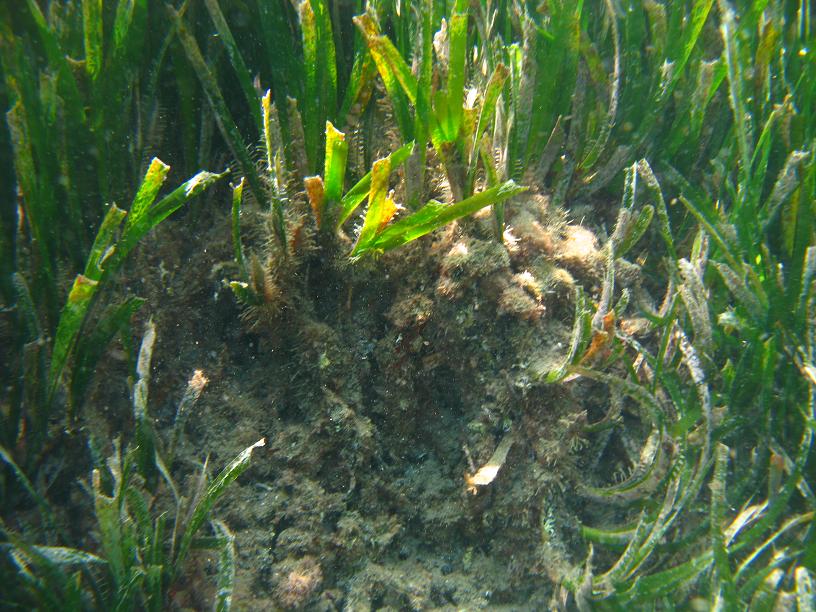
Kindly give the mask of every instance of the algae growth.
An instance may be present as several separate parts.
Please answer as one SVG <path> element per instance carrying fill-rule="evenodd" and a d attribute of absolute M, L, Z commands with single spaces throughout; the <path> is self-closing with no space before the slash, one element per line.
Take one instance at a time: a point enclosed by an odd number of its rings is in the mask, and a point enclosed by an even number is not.
<path fill-rule="evenodd" d="M 583 255 L 557 262 L 558 246 L 576 232 L 591 233 L 550 214 L 546 197 L 518 200 L 508 212 L 508 223 L 524 219 L 529 244 L 509 253 L 491 238 L 491 218 L 480 219 L 466 232 L 458 226 L 367 265 L 353 284 L 348 273 L 334 278 L 321 259 L 301 275 L 309 278 L 304 294 L 262 325 L 254 321 L 228 345 L 210 325 L 232 328 L 240 313 L 227 289 L 218 289 L 220 267 L 199 256 L 175 273 L 171 283 L 155 281 L 156 294 L 171 291 L 209 305 L 204 321 L 171 307 L 156 313 L 156 326 L 168 330 L 158 349 L 168 367 L 192 352 L 206 357 L 212 381 L 188 437 L 202 442 L 186 448 L 192 462 L 202 448 L 236 450 L 258 434 L 269 437 L 265 455 L 226 499 L 221 515 L 235 530 L 240 556 L 236 598 L 254 609 L 297 604 L 331 609 L 340 600 L 353 609 L 377 608 L 489 607 L 535 600 L 545 607 L 552 593 L 551 579 L 568 569 L 581 550 L 578 515 L 583 504 L 569 494 L 584 478 L 588 447 L 583 431 L 589 410 L 599 409 L 568 387 L 542 393 L 541 373 L 562 360 L 571 336 L 574 276 L 600 284 L 601 279 L 590 271 L 599 252 L 591 246 Z M 485 463 L 506 435 L 515 442 L 497 479 L 474 496 L 469 494 L 465 475 Z M 209 269 L 210 288 L 190 297 L 191 277 Z M 204 225 L 220 228 L 222 253 L 229 254 L 224 220 Z M 532 542 L 529 533 L 547 523 L 551 532 Z M 535 242 L 552 245 L 549 251 L 534 248 Z"/>

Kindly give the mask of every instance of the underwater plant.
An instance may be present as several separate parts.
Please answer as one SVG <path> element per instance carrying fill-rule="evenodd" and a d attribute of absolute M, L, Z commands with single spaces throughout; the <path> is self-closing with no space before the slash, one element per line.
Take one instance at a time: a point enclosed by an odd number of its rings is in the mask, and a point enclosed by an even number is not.
<path fill-rule="evenodd" d="M 148 231 L 225 174 L 198 174 L 164 197 L 159 192 L 169 172 L 154 150 L 190 176 L 195 168 L 234 165 L 231 207 L 204 203 L 215 220 L 202 290 L 184 317 L 236 317 L 235 301 L 212 289 L 224 275 L 248 325 L 208 344 L 226 369 L 252 360 L 266 403 L 251 415 L 276 431 L 274 484 L 254 483 L 269 502 L 256 572 L 271 598 L 248 605 L 408 607 L 499 605 L 593 609 L 647 608 L 812 609 L 815 562 L 812 446 L 816 413 L 816 278 L 816 114 L 813 9 L 807 1 L 426 0 L 420 2 L 308 0 L 56 2 L 28 0 L 0 6 L 0 102 L 10 109 L 0 139 L 4 198 L 20 207 L 0 213 L 0 348 L 12 367 L 3 370 L 0 397 L 4 572 L 18 601 L 48 607 L 156 609 L 182 599 L 192 549 L 201 546 L 219 554 L 217 607 L 228 608 L 235 577 L 235 538 L 218 520 L 202 537 L 210 504 L 249 462 L 250 446 L 207 488 L 204 475 L 185 497 L 170 475 L 182 421 L 158 431 L 147 412 L 145 362 L 133 369 L 133 419 L 112 425 L 119 438 L 109 461 L 96 460 L 90 487 L 100 547 L 74 546 L 60 535 L 43 462 L 67 456 L 63 424 L 84 441 L 83 413 L 101 357 L 118 335 L 131 356 L 130 320 L 144 301 L 109 297 L 134 281 L 124 260 Z M 563 250 L 576 235 L 589 255 L 577 264 Z M 509 588 L 492 599 L 483 587 L 492 571 Z M 484 560 L 507 551 L 514 560 L 498 568 Z M 451 388 L 465 370 L 476 391 Z M 279 391 L 265 382 L 285 372 Z M 133 199 L 127 215 L 116 203 Z"/>
<path fill-rule="evenodd" d="M 116 305 L 108 305 L 93 319 L 92 313 L 99 310 L 99 295 L 113 280 L 129 254 L 143 236 L 186 203 L 225 175 L 202 172 L 159 200 L 155 201 L 170 167 L 154 158 L 128 212 L 113 204 L 108 210 L 89 254 L 83 273 L 76 275 L 54 330 L 49 331 L 46 322 L 40 322 L 40 314 L 46 307 L 36 302 L 23 275 L 16 272 L 13 279 L 17 294 L 17 315 L 21 324 L 18 340 L 22 356 L 17 363 L 20 374 L 8 413 L 3 415 L 3 446 L 24 452 L 16 460 L 26 468 L 36 462 L 49 434 L 52 419 L 57 416 L 65 425 L 73 426 L 85 397 L 85 392 L 98 362 L 113 338 L 128 326 L 132 316 L 145 302 L 139 297 L 130 297 Z M 67 389 L 64 397 L 59 396 L 64 383 Z M 64 382 L 66 368 L 71 374 Z"/>
<path fill-rule="evenodd" d="M 2 443 L 25 471 L 36 464 L 49 436 L 53 418 L 73 428 L 98 361 L 114 337 L 128 328 L 131 317 L 144 302 L 134 295 L 114 304 L 108 292 L 131 251 L 149 231 L 225 175 L 206 172 L 196 174 L 169 194 L 159 194 L 171 168 L 159 159 L 145 157 L 154 144 L 147 134 L 163 51 L 154 66 L 139 65 L 149 14 L 147 3 L 118 2 L 115 12 L 91 2 L 80 11 L 77 4 L 51 3 L 45 13 L 35 1 L 0 7 L 0 59 L 10 111 L 6 114 L 9 143 L 14 163 L 10 183 L 16 183 L 19 203 L 17 219 L 7 227 L 5 209 L 2 224 L 3 263 L 13 267 L 5 271 L 0 286 L 6 314 L 15 329 L 7 338 L 9 369 L 7 403 L 2 415 Z M 144 101 L 133 96 L 134 83 L 147 82 Z M 115 202 L 132 196 L 131 209 L 123 210 Z M 71 58 L 81 55 L 85 58 L 76 66 Z M 66 278 L 74 281 L 66 291 Z"/>
<path fill-rule="evenodd" d="M 577 601 L 585 605 L 655 604 L 702 598 L 713 607 L 762 609 L 790 605 L 806 609 L 812 605 L 812 553 L 814 500 L 808 478 L 815 410 L 812 365 L 814 340 L 814 230 L 813 225 L 814 177 L 812 121 L 808 117 L 814 90 L 800 85 L 814 67 L 797 51 L 813 38 L 800 7 L 799 19 L 783 32 L 781 6 L 743 15 L 739 25 L 731 5 L 719 3 L 722 54 L 718 66 L 732 113 L 729 134 L 716 157 L 717 180 L 696 187 L 666 160 L 661 164 L 663 181 L 673 185 L 691 218 L 684 221 L 693 242 L 682 248 L 682 235 L 672 228 L 660 181 L 644 159 L 627 168 L 622 209 L 608 246 L 607 279 L 602 295 L 611 297 L 617 255 L 628 248 L 625 229 L 652 218 L 632 213 L 641 179 L 654 203 L 667 281 L 659 309 L 644 291 L 635 296 L 639 311 L 650 320 L 660 335 L 646 347 L 621 328 L 599 324 L 611 307 L 608 299 L 600 302 L 594 315 L 580 300 L 572 349 L 563 368 L 550 374 L 551 381 L 574 377 L 599 381 L 636 402 L 653 429 L 625 480 L 605 487 L 588 486 L 583 495 L 594 501 L 631 506 L 630 522 L 615 528 L 584 526 L 583 535 L 597 547 L 590 550 L 583 576 L 571 584 Z M 744 71 L 747 56 L 756 58 L 755 70 L 770 75 L 773 54 L 782 59 L 787 80 L 749 80 Z M 586 367 L 581 357 L 601 339 L 609 347 L 593 367 Z M 603 553 L 605 570 L 598 574 L 598 553 L 607 548 L 622 550 L 618 557 Z M 773 161 L 770 153 L 775 145 L 788 151 Z M 647 503 L 658 490 L 664 496 L 659 503 Z M 602 422 L 612 422 L 616 417 L 609 413 Z"/>
<path fill-rule="evenodd" d="M 141 64 L 141 46 L 147 38 L 148 3 L 118 2 L 114 13 L 98 3 L 50 4 L 46 13 L 34 0 L 0 7 L 0 59 L 4 80 L 4 101 L 9 103 L 5 135 L 14 162 L 8 185 L 16 185 L 18 205 L 15 222 L 8 225 L 5 207 L 2 216 L 3 278 L 0 287 L 3 304 L 3 387 L 0 416 L 0 443 L 4 562 L 16 563 L 16 572 L 4 566 L 9 599 L 29 587 L 37 605 L 49 608 L 87 609 L 90 584 L 82 585 L 80 576 L 111 561 L 67 546 L 36 546 L 29 539 L 43 533 L 52 544 L 68 542 L 45 492 L 48 486 L 44 465 L 70 448 L 69 442 L 81 426 L 81 410 L 101 359 L 117 334 L 129 341 L 130 321 L 146 300 L 132 295 L 116 302 L 113 295 L 129 255 L 146 234 L 225 175 L 201 171 L 169 193 L 161 193 L 171 167 L 157 158 L 143 158 L 155 144 L 148 124 L 156 118 L 155 90 L 164 50 L 154 66 Z M 33 500 L 41 516 L 41 525 L 17 533 L 6 520 Z M 134 594 L 124 582 L 110 591 L 94 593 L 97 610 L 111 607 L 106 597 L 119 597 L 123 603 Z M 111 464 L 137 494 L 141 486 L 133 480 L 132 459 L 121 462 L 118 451 Z M 120 517 L 101 508 L 98 517 L 101 530 L 120 529 Z M 150 534 L 141 531 L 140 537 L 116 545 L 132 547 L 150 542 Z M 123 507 L 127 486 L 115 493 L 114 509 Z M 135 193 L 128 211 L 115 203 Z M 133 94 L 137 83 L 146 83 L 143 98 Z M 107 474 L 98 492 L 102 501 L 109 481 Z M 118 552 L 118 558 L 132 558 L 135 548 Z M 152 35 L 169 39 L 167 30 L 156 29 Z M 157 555 L 165 543 L 150 543 Z M 195 518 L 195 532 L 205 519 Z M 106 542 L 111 556 L 117 552 Z"/>
<path fill-rule="evenodd" d="M 212 550 L 218 555 L 216 610 L 230 610 L 235 570 L 234 537 L 224 523 L 210 518 L 211 510 L 230 484 L 248 468 L 253 450 L 266 444 L 264 438 L 243 450 L 209 483 L 206 460 L 189 493 L 183 496 L 168 469 L 184 420 L 207 384 L 207 379 L 198 371 L 190 379 L 163 451 L 147 411 L 150 365 L 156 332 L 152 322 L 148 324 L 141 346 L 133 395 L 133 409 L 136 426 L 134 444 L 122 451 L 120 439 L 114 439 L 112 455 L 92 472 L 90 491 L 93 499 L 99 551 L 94 553 L 62 545 L 39 545 L 0 522 L 0 529 L 6 541 L 0 547 L 16 569 L 16 579 L 8 581 L 4 599 L 19 606 L 27 602 L 40 608 L 72 610 L 108 609 L 125 610 L 161 610 L 167 608 L 176 584 L 183 576 L 192 550 Z M 62 539 L 52 520 L 54 510 L 12 460 L 4 449 L 0 449 L 3 458 L 15 471 L 39 505 L 51 536 Z M 213 536 L 201 536 L 200 532 L 208 520 L 212 526 Z"/>

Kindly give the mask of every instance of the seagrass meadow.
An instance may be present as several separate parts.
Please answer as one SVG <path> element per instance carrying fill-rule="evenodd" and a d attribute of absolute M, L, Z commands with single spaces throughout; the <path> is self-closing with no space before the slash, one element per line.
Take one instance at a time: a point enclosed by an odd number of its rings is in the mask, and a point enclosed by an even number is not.
<path fill-rule="evenodd" d="M 0 5 L 0 408 L 0 610 L 39 610 L 815 610 L 816 553 L 813 440 L 816 421 L 816 26 L 808 0 L 367 0 L 17 0 Z"/>

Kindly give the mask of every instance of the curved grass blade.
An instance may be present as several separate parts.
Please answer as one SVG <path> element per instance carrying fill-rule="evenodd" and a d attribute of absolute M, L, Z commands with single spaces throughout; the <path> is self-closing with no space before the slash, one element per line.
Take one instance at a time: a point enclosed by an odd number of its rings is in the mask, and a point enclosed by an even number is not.
<path fill-rule="evenodd" d="M 196 504 L 192 511 L 191 518 L 184 531 L 174 563 L 174 574 L 178 575 L 192 544 L 193 538 L 206 519 L 213 506 L 223 494 L 228 486 L 249 467 L 252 451 L 257 448 L 265 445 L 267 441 L 263 438 L 245 449 L 230 462 L 208 488 L 203 496 Z"/>
<path fill-rule="evenodd" d="M 12 531 L 7 529 L 0 522 L 0 531 L 10 543 L 0 545 L 0 550 L 7 550 L 12 562 L 16 567 L 19 580 L 26 585 L 39 604 L 38 609 L 82 610 L 88 608 L 82 606 L 82 596 L 79 585 L 79 571 L 70 576 L 63 571 L 62 564 L 54 562 L 49 547 L 36 546 Z"/>
<path fill-rule="evenodd" d="M 606 487 L 598 487 L 586 486 L 582 488 L 582 492 L 592 498 L 608 503 L 628 503 L 644 498 L 651 493 L 665 474 L 669 459 L 664 456 L 663 446 L 664 442 L 664 434 L 660 428 L 654 428 L 641 450 L 640 457 L 629 476 L 622 482 Z"/>
<path fill-rule="evenodd" d="M 320 50 L 320 57 L 318 63 L 318 92 L 319 108 L 321 121 L 315 121 L 315 126 L 318 131 L 323 120 L 334 120 L 337 109 L 337 60 L 331 18 L 326 0 L 312 0 L 315 16 L 318 46 Z"/>
<path fill-rule="evenodd" d="M 287 97 L 297 97 L 303 94 L 298 87 L 302 82 L 302 72 L 299 66 L 295 40 L 291 33 L 288 7 L 292 4 L 284 0 L 255 0 L 259 18 L 261 38 L 266 56 L 267 64 L 271 72 L 273 90 L 277 108 L 282 111 L 287 108 Z M 280 115 L 282 132 L 288 137 L 289 133 L 288 117 L 285 112 Z"/>
<path fill-rule="evenodd" d="M 462 124 L 466 65 L 467 30 L 468 20 L 468 4 L 466 0 L 456 0 L 452 9 L 448 26 L 448 36 L 449 44 L 447 74 L 447 86 L 444 93 L 446 103 L 442 109 L 434 108 L 437 117 L 436 128 L 441 132 L 437 139 L 442 142 L 457 142 Z M 416 100 L 411 101 L 416 105 Z"/>
<path fill-rule="evenodd" d="M 234 156 L 239 162 L 242 172 L 247 178 L 250 188 L 258 203 L 266 200 L 264 190 L 254 161 L 251 157 L 230 112 L 217 81 L 207 65 L 194 36 L 188 29 L 180 15 L 173 7 L 167 4 L 167 9 L 176 28 L 179 40 L 192 67 L 201 84 L 213 112 L 220 131 Z"/>
<path fill-rule="evenodd" d="M 417 105 L 417 82 L 409 67 L 389 38 L 380 34 L 376 24 L 371 16 L 367 13 L 353 18 L 353 21 L 362 34 L 366 42 L 377 67 L 388 89 L 397 83 L 412 105 Z"/>
<path fill-rule="evenodd" d="M 343 197 L 341 203 L 341 210 L 336 226 L 339 229 L 368 195 L 371 184 L 372 173 L 370 171 L 358 181 Z M 414 142 L 409 142 L 390 154 L 388 157 L 392 171 L 407 160 L 410 156 L 414 148 Z"/>
<path fill-rule="evenodd" d="M 271 93 L 268 89 L 266 93 L 261 99 L 263 112 L 263 133 L 266 152 L 266 169 L 271 186 L 270 195 L 273 218 L 273 229 L 284 254 L 288 252 L 286 248 L 286 229 L 284 217 L 284 205 L 286 198 L 286 191 L 284 185 L 284 176 L 283 165 L 281 161 L 283 147 L 280 129 L 280 117 L 277 111 L 277 107 L 272 102 Z"/>
<path fill-rule="evenodd" d="M 35 270 L 32 286 L 36 295 L 45 295 L 49 324 L 56 318 L 56 313 L 59 306 L 55 288 L 54 255 L 56 248 L 54 230 L 46 220 L 56 218 L 52 195 L 48 189 L 42 191 L 39 184 L 30 134 L 22 99 L 18 99 L 7 113 L 6 117 L 14 159 L 15 173 L 27 224 L 33 237 L 33 246 L 36 250 L 40 264 Z M 2 69 L 9 71 L 7 63 L 3 60 Z"/>
<path fill-rule="evenodd" d="M 103 0 L 82 0 L 83 28 L 85 52 L 85 70 L 94 81 L 99 76 L 103 62 L 103 20 L 102 16 L 103 6 Z"/>
<path fill-rule="evenodd" d="M 349 146 L 344 133 L 337 130 L 330 121 L 326 121 L 325 140 L 326 145 L 324 173 L 325 196 L 330 205 L 341 200 L 343 191 L 346 166 Z"/>
<path fill-rule="evenodd" d="M 382 230 L 373 241 L 359 249 L 355 248 L 351 256 L 358 256 L 367 251 L 377 251 L 382 252 L 391 250 L 425 235 L 453 221 L 472 214 L 485 207 L 502 202 L 528 189 L 518 185 L 511 179 L 503 183 L 456 203 L 446 205 L 432 200 L 418 211 Z"/>
<path fill-rule="evenodd" d="M 369 13 L 353 17 L 353 21 L 363 36 L 370 53 L 379 72 L 393 107 L 402 136 L 406 140 L 413 138 L 413 124 L 408 104 L 416 106 L 417 102 L 418 88 L 417 82 L 408 66 L 394 45 L 387 36 L 380 35 L 377 25 Z"/>
<path fill-rule="evenodd" d="M 98 287 L 99 282 L 84 275 L 78 275 L 75 279 L 67 300 L 62 310 L 55 338 L 48 383 L 47 404 L 51 404 L 60 381 L 63 370 L 74 348 L 76 340 Z"/>
<path fill-rule="evenodd" d="M 791 530 L 796 528 L 801 525 L 805 525 L 813 521 L 814 517 L 814 512 L 809 512 L 791 517 L 754 549 L 746 558 L 742 560 L 734 575 L 734 579 L 737 584 L 745 583 L 740 588 L 740 597 L 745 598 L 751 595 L 751 584 L 752 564 L 775 543 L 778 539 Z"/>
<path fill-rule="evenodd" d="M 657 601 L 662 597 L 666 596 L 677 589 L 691 585 L 696 578 L 710 567 L 712 560 L 710 551 L 707 551 L 692 559 L 669 569 L 645 576 L 640 577 L 633 585 L 631 589 L 622 594 L 621 599 L 625 602 L 636 602 Z"/>
<path fill-rule="evenodd" d="M 73 369 L 69 389 L 70 400 L 69 407 L 69 420 L 75 417 L 83 401 L 85 393 L 99 361 L 114 337 L 125 330 L 133 316 L 145 302 L 144 298 L 130 297 L 121 303 L 108 309 L 101 317 L 90 334 L 80 336 L 77 340 Z"/>
<path fill-rule="evenodd" d="M 219 538 L 224 539 L 219 557 L 217 582 L 218 588 L 217 597 L 215 606 L 216 612 L 227 612 L 231 609 L 233 593 L 236 575 L 236 560 L 235 537 L 222 521 L 212 521 L 213 528 Z"/>
<path fill-rule="evenodd" d="M 726 67 L 729 86 L 729 99 L 734 117 L 734 126 L 739 157 L 739 162 L 740 183 L 747 186 L 750 181 L 751 157 L 750 152 L 752 148 L 750 136 L 751 120 L 746 111 L 742 72 L 735 14 L 727 2 L 723 0 L 721 4 L 721 21 L 720 30 L 723 41 L 723 55 Z"/>
<path fill-rule="evenodd" d="M 34 545 L 30 548 L 37 552 L 41 557 L 58 566 L 85 565 L 92 563 L 97 564 L 106 563 L 105 560 L 91 553 L 74 548 L 58 546 L 50 546 Z"/>
<path fill-rule="evenodd" d="M 694 0 L 689 21 L 689 25 L 682 38 L 682 48 L 678 58 L 674 60 L 674 75 L 672 81 L 672 88 L 676 85 L 683 73 L 684 68 L 691 56 L 713 5 L 714 0 Z M 676 39 L 669 37 L 669 44 L 673 43 Z"/>
<path fill-rule="evenodd" d="M 479 143 L 483 133 L 495 115 L 496 105 L 510 71 L 504 64 L 499 63 L 494 70 L 486 88 L 471 147 L 469 164 L 467 174 L 467 187 L 468 193 L 472 193 L 474 177 L 480 151 Z"/>
<path fill-rule="evenodd" d="M 352 69 L 341 106 L 337 116 L 339 126 L 343 125 L 352 109 L 361 113 L 366 107 L 373 92 L 374 78 L 377 73 L 377 68 L 370 54 L 356 56 Z"/>
<path fill-rule="evenodd" d="M 593 141 L 589 151 L 585 154 L 584 159 L 580 162 L 579 167 L 585 170 L 590 168 L 598 161 L 608 142 L 616 118 L 620 94 L 621 76 L 621 45 L 617 12 L 611 0 L 605 0 L 606 8 L 610 18 L 614 50 L 613 69 L 606 116 L 601 122 L 598 133 Z"/>
<path fill-rule="evenodd" d="M 650 224 L 654 215 L 654 207 L 650 205 L 646 205 L 640 211 L 636 219 L 630 222 L 619 242 L 616 244 L 614 252 L 616 257 L 623 257 L 640 239 L 644 235 Z"/>
<path fill-rule="evenodd" d="M 74 348 L 77 337 L 89 310 L 104 272 L 103 265 L 115 250 L 114 241 L 116 232 L 127 213 L 114 205 L 109 209 L 99 229 L 87 261 L 85 273 L 77 276 L 61 313 L 53 344 L 48 386 L 47 401 L 50 405 L 65 366 Z"/>
<path fill-rule="evenodd" d="M 715 459 L 714 472 L 711 483 L 710 524 L 711 549 L 713 553 L 715 572 L 712 578 L 712 589 L 716 594 L 717 599 L 721 598 L 728 609 L 737 609 L 737 596 L 726 543 L 723 528 L 725 517 L 726 496 L 725 491 L 725 483 L 729 448 L 719 442 L 715 449 Z"/>
<path fill-rule="evenodd" d="M 116 250 L 112 257 L 113 260 L 106 270 L 106 275 L 116 270 L 133 247 L 152 229 L 190 200 L 227 175 L 228 171 L 218 174 L 202 171 L 189 179 L 180 186 L 144 211 L 141 216 L 125 227 L 122 236 L 116 244 Z"/>
<path fill-rule="evenodd" d="M 649 415 L 654 425 L 659 426 L 664 422 L 665 416 L 663 408 L 659 400 L 647 390 L 639 385 L 621 377 L 596 371 L 579 365 L 575 365 L 568 368 L 569 372 L 607 384 L 607 385 L 616 387 L 636 400 L 646 411 Z"/>
<path fill-rule="evenodd" d="M 575 290 L 575 311 L 574 320 L 569 351 L 559 366 L 549 371 L 541 373 L 541 376 L 546 383 L 551 384 L 564 381 L 569 373 L 569 369 L 585 351 L 591 334 L 591 326 L 592 314 L 582 287 L 577 286 Z"/>
<path fill-rule="evenodd" d="M 231 215 L 232 225 L 231 229 L 234 254 L 235 259 L 240 271 L 242 280 L 247 281 L 248 277 L 248 273 L 242 247 L 240 221 L 242 196 L 245 180 L 243 176 L 238 185 L 233 187 L 232 194 L 232 200 Z"/>
<path fill-rule="evenodd" d="M 619 548 L 624 548 L 632 539 L 636 531 L 634 527 L 630 528 L 610 529 L 602 529 L 581 525 L 581 534 L 585 539 L 614 549 Z"/>
<path fill-rule="evenodd" d="M 396 211 L 394 204 L 387 196 L 388 184 L 391 171 L 391 164 L 389 158 L 384 158 L 374 162 L 371 173 L 372 177 L 368 196 L 369 204 L 357 241 L 350 256 L 354 257 L 368 249 L 384 226 L 390 221 Z"/>
<path fill-rule="evenodd" d="M 305 118 L 304 133 L 308 167 L 310 173 L 316 172 L 317 168 L 318 133 L 319 125 L 319 100 L 320 96 L 318 74 L 320 63 L 318 47 L 319 45 L 317 27 L 315 14 L 310 0 L 301 0 L 298 8 L 302 38 L 304 82 L 304 95 L 301 104 Z"/>
<path fill-rule="evenodd" d="M 17 479 L 26 491 L 35 502 L 47 531 L 51 534 L 56 534 L 56 527 L 55 516 L 51 507 L 46 500 L 37 490 L 31 481 L 17 464 L 6 448 L 0 445 L 0 457 L 11 469 Z"/>
<path fill-rule="evenodd" d="M 154 157 L 151 162 L 130 208 L 129 215 L 126 221 L 125 232 L 136 223 L 142 220 L 146 212 L 154 202 L 156 197 L 168 174 L 170 167 L 159 159 Z"/>
<path fill-rule="evenodd" d="M 655 209 L 656 212 L 661 236 L 666 245 L 671 261 L 676 261 L 678 257 L 675 247 L 666 203 L 659 183 L 650 165 L 644 158 L 637 162 L 637 169 L 638 173 L 643 179 L 646 186 L 654 195 L 657 201 Z"/>
<path fill-rule="evenodd" d="M 217 0 L 205 0 L 206 7 L 220 39 L 223 43 L 234 70 L 258 131 L 260 132 L 262 127 L 260 109 L 257 103 L 257 96 L 252 83 L 252 78 L 226 20 Z"/>

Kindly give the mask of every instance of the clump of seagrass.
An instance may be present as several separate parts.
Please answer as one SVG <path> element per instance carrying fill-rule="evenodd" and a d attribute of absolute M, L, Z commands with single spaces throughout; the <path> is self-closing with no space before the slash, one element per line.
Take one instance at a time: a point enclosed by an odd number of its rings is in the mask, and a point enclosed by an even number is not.
<path fill-rule="evenodd" d="M 264 195 L 261 205 L 269 239 L 262 255 L 253 255 L 245 261 L 241 236 L 241 211 L 244 180 L 233 188 L 232 212 L 234 253 L 242 279 L 228 283 L 240 302 L 246 306 L 245 317 L 256 327 L 277 321 L 288 311 L 308 311 L 309 280 L 314 277 L 323 281 L 335 276 L 339 283 L 350 274 L 346 260 L 356 261 L 366 256 L 375 256 L 399 247 L 451 222 L 508 199 L 524 190 L 511 180 L 493 186 L 458 202 L 442 203 L 432 200 L 415 212 L 401 213 L 403 207 L 395 199 L 407 193 L 399 184 L 392 188 L 401 168 L 415 155 L 416 143 L 408 142 L 372 164 L 371 169 L 350 188 L 345 185 L 350 147 L 345 135 L 326 121 L 322 175 L 303 176 L 310 163 L 299 137 L 283 147 L 276 108 L 269 93 L 262 99 L 264 129 L 263 148 L 265 152 Z M 357 217 L 356 211 L 365 200 L 369 203 L 356 231 L 356 238 L 347 257 L 340 252 L 349 246 L 344 226 Z M 296 108 L 290 108 L 291 127 L 296 135 L 300 116 Z M 304 190 L 296 189 L 302 183 Z"/>
<path fill-rule="evenodd" d="M 156 339 L 155 327 L 149 321 L 141 346 L 133 391 L 134 443 L 123 449 L 119 437 L 113 441 L 112 454 L 92 470 L 90 491 L 93 501 L 99 548 L 91 552 L 65 546 L 35 545 L 3 524 L 0 530 L 9 543 L 4 549 L 18 570 L 21 582 L 18 603 L 26 602 L 40 609 L 63 609 L 66 601 L 82 602 L 82 609 L 164 609 L 169 605 L 174 586 L 187 578 L 188 561 L 194 550 L 203 547 L 217 556 L 218 609 L 227 609 L 230 605 L 235 577 L 235 539 L 225 524 L 210 518 L 213 507 L 232 482 L 248 468 L 253 450 L 265 445 L 265 439 L 260 439 L 237 455 L 214 480 L 210 481 L 205 461 L 190 491 L 181 491 L 171 475 L 172 460 L 178 448 L 181 430 L 208 382 L 201 370 L 194 371 L 178 406 L 174 425 L 165 440 L 157 433 L 148 411 L 148 395 L 153 347 Z M 36 497 L 45 517 L 53 517 L 53 510 L 44 498 Z M 214 537 L 206 539 L 198 537 L 206 522 L 210 524 Z M 91 578 L 89 582 L 79 580 L 80 573 Z M 66 573 L 66 568 L 78 568 L 74 574 Z"/>

